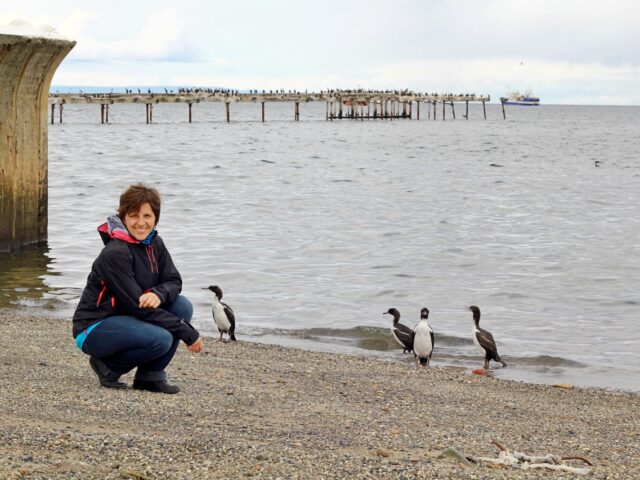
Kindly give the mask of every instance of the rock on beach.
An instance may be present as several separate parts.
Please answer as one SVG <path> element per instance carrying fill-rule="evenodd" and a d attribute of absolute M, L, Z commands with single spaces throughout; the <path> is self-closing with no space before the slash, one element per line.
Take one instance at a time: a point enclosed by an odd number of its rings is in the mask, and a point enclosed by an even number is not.
<path fill-rule="evenodd" d="M 382 479 L 424 478 L 453 479 L 500 479 L 577 478 L 575 474 L 469 464 L 456 456 L 441 454 L 449 449 L 471 457 L 497 457 L 498 451 L 491 441 L 530 455 L 581 455 L 594 463 L 589 479 L 640 478 L 640 395 L 589 388 L 558 388 L 479 376 L 459 368 L 420 368 L 411 361 L 391 362 L 377 358 L 328 354 L 240 341 L 224 345 L 206 337 L 204 354 L 191 354 L 182 345 L 168 370 L 171 381 L 180 385 L 182 392 L 172 396 L 132 390 L 110 390 L 99 387 L 86 356 L 73 346 L 70 322 L 12 310 L 0 310 L 0 478 L 57 479 L 213 479 L 217 478 Z M 571 460 L 571 466 L 584 467 L 582 461 Z M 132 374 L 123 377 L 130 385 Z"/>

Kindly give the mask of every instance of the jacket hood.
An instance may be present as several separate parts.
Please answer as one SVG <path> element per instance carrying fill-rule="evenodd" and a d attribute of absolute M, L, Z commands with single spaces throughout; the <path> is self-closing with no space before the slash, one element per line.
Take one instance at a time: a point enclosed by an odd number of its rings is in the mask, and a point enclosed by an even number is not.
<path fill-rule="evenodd" d="M 115 238 L 128 243 L 138 244 L 139 243 L 149 245 L 157 233 L 156 229 L 154 228 L 147 238 L 142 241 L 135 239 L 128 231 L 121 219 L 118 215 L 112 215 L 107 218 L 107 221 L 98 227 L 98 231 L 105 245 L 112 239 Z"/>

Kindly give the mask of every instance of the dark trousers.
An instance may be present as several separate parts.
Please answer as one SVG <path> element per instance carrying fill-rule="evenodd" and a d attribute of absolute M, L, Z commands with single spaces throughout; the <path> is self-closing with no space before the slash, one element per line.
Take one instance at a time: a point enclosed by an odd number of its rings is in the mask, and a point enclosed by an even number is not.
<path fill-rule="evenodd" d="M 87 337 L 82 347 L 83 352 L 93 357 L 99 358 L 111 372 L 106 372 L 108 377 L 115 379 L 137 367 L 136 378 L 142 380 L 153 381 L 166 379 L 166 374 L 164 370 L 171 361 L 179 344 L 180 339 L 164 328 L 138 319 L 130 316 L 112 316 L 104 319 Z M 193 312 L 193 307 L 191 303 L 186 297 L 179 295 L 173 303 L 160 307 L 190 323 Z"/>

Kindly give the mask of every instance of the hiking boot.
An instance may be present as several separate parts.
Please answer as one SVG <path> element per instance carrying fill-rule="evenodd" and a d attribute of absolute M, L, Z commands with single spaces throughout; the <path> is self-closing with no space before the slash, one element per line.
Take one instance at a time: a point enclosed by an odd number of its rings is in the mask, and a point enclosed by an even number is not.
<path fill-rule="evenodd" d="M 119 381 L 118 378 L 113 378 L 112 375 L 108 375 L 103 374 L 103 371 L 108 371 L 108 367 L 100 360 L 94 357 L 90 357 L 89 362 L 92 369 L 98 378 L 99 382 L 101 386 L 107 388 L 120 389 L 124 389 L 128 388 L 127 384 Z"/>
<path fill-rule="evenodd" d="M 150 381 L 146 380 L 134 379 L 133 386 L 134 389 L 143 390 L 159 393 L 172 394 L 178 393 L 180 391 L 180 387 L 176 385 L 171 385 L 165 380 L 160 380 Z"/>

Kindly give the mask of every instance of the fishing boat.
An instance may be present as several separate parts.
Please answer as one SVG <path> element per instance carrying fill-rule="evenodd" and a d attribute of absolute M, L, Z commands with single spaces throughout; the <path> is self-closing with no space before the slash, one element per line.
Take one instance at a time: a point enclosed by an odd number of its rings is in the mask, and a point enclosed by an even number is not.
<path fill-rule="evenodd" d="M 508 97 L 500 97 L 501 102 L 506 105 L 538 106 L 540 103 L 539 97 L 534 96 L 530 90 L 522 94 L 516 91 L 510 93 Z"/>

